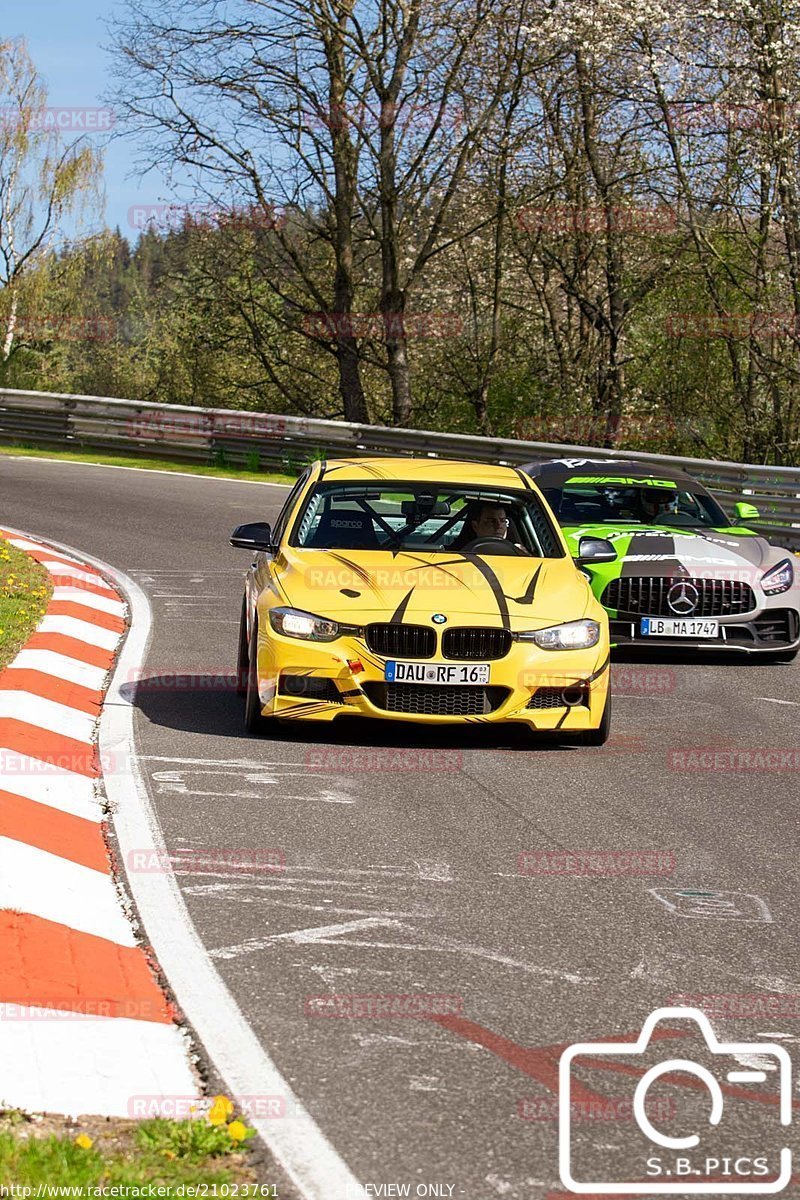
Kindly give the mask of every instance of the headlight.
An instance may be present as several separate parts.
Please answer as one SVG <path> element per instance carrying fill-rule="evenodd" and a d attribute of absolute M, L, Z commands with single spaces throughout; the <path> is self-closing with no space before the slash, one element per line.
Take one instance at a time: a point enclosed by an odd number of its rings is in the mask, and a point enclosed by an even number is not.
<path fill-rule="evenodd" d="M 587 649 L 596 645 L 600 638 L 600 624 L 592 619 L 582 619 L 547 628 L 518 634 L 517 639 L 523 641 L 532 641 L 542 649 L 554 650 Z"/>
<path fill-rule="evenodd" d="M 340 635 L 341 629 L 337 622 L 302 611 L 284 607 L 270 609 L 269 617 L 273 630 L 281 635 L 295 638 L 326 642 L 334 640 Z"/>
<path fill-rule="evenodd" d="M 768 595 L 775 595 L 787 591 L 792 585 L 794 581 L 794 569 L 790 560 L 786 559 L 768 571 L 762 576 L 761 585 L 764 592 Z"/>

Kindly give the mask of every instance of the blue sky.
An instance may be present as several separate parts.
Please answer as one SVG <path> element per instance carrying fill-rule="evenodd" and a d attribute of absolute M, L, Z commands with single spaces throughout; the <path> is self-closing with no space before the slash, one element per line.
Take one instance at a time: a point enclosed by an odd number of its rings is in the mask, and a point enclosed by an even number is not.
<path fill-rule="evenodd" d="M 102 48 L 109 40 L 103 21 L 120 8 L 119 0 L 79 0 L 73 5 L 60 0 L 3 0 L 3 37 L 25 37 L 34 64 L 48 86 L 50 107 L 91 109 L 101 106 L 103 92 L 110 85 L 109 56 Z M 86 216 L 88 228 L 95 230 L 107 225 L 119 225 L 122 233 L 134 241 L 138 232 L 131 225 L 129 210 L 136 205 L 168 202 L 172 197 L 165 182 L 157 172 L 151 172 L 142 180 L 136 177 L 127 178 L 134 165 L 134 146 L 119 138 L 107 147 L 105 157 L 105 209 Z"/>

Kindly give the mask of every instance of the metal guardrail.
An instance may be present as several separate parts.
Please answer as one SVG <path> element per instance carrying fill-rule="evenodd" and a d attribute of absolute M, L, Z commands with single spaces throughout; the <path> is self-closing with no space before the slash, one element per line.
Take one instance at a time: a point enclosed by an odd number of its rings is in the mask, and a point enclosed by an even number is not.
<path fill-rule="evenodd" d="M 684 470 L 702 481 L 726 507 L 742 499 L 759 507 L 760 519 L 749 523 L 777 543 L 800 549 L 800 468 L 753 465 L 618 450 L 490 438 L 411 429 L 374 426 L 254 412 L 139 402 L 121 399 L 0 389 L 0 441 L 45 447 L 71 448 L 149 456 L 160 455 L 189 463 L 215 463 L 254 468 L 278 467 L 290 474 L 315 457 L 351 457 L 360 455 L 403 454 L 515 465 L 538 459 L 571 457 L 631 461 Z"/>

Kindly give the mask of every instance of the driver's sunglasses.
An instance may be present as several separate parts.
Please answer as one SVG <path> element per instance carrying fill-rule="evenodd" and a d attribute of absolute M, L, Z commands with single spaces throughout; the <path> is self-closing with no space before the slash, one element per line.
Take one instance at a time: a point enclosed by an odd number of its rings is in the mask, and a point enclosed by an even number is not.
<path fill-rule="evenodd" d="M 481 518 L 483 522 L 492 524 L 501 527 L 507 527 L 510 523 L 509 518 L 506 517 L 502 518 L 488 516 Z"/>

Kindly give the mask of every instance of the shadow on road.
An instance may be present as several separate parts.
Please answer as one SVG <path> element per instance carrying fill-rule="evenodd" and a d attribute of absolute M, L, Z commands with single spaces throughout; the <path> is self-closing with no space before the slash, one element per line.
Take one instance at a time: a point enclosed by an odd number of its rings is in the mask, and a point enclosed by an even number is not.
<path fill-rule="evenodd" d="M 265 735 L 272 741 L 314 745 L 432 749 L 482 749 L 516 751 L 540 750 L 570 752 L 583 748 L 532 739 L 524 728 L 508 724 L 423 726 L 412 722 L 370 719 L 343 714 L 330 723 L 295 720 L 265 721 Z M 186 732 L 248 740 L 254 739 L 244 728 L 244 701 L 236 693 L 234 676 L 177 675 L 155 676 L 122 686 L 122 693 L 153 724 Z"/>

